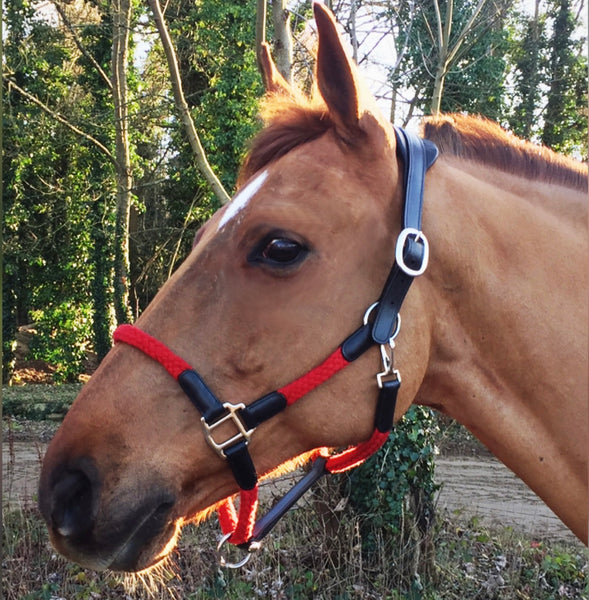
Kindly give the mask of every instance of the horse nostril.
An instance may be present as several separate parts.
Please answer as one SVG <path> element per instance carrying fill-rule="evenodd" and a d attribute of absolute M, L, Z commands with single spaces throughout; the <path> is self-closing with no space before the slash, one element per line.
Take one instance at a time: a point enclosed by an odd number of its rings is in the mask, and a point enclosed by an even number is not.
<path fill-rule="evenodd" d="M 93 526 L 93 489 L 92 484 L 88 476 L 80 470 L 66 472 L 55 484 L 52 491 L 51 516 L 51 523 L 54 529 L 63 537 L 74 538 L 87 534 Z"/>

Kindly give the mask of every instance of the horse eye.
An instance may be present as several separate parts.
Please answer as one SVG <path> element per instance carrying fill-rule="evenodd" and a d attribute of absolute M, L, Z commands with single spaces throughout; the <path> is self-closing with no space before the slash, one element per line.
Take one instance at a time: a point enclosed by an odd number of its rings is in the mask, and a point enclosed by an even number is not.
<path fill-rule="evenodd" d="M 256 256 L 252 257 L 255 262 L 261 262 L 273 266 L 292 266 L 304 259 L 307 253 L 307 248 L 302 244 L 294 240 L 286 238 L 271 238 L 270 240 L 261 244 L 260 249 Z"/>

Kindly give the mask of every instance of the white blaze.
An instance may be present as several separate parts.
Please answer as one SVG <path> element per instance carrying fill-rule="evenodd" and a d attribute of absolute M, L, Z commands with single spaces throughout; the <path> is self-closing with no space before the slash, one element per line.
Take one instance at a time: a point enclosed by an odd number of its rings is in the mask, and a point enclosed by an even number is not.
<path fill-rule="evenodd" d="M 222 228 L 242 210 L 246 207 L 249 202 L 262 186 L 268 175 L 268 171 L 266 170 L 261 173 L 252 180 L 242 189 L 236 195 L 227 206 L 222 216 L 218 226 L 218 231 Z"/>

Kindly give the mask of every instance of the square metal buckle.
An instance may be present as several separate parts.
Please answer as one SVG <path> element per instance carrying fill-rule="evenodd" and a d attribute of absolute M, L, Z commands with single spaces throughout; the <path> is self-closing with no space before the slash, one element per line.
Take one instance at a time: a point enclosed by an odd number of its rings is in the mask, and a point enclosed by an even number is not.
<path fill-rule="evenodd" d="M 225 449 L 231 446 L 240 440 L 244 440 L 247 445 L 252 434 L 256 428 L 247 430 L 242 421 L 239 415 L 239 411 L 245 408 L 245 403 L 232 404 L 227 402 L 223 404 L 223 407 L 228 413 L 209 425 L 201 416 L 201 421 L 203 425 L 206 440 L 222 459 L 226 459 Z M 237 429 L 237 433 L 225 441 L 217 442 L 213 437 L 213 433 L 215 429 L 228 421 L 231 421 Z"/>

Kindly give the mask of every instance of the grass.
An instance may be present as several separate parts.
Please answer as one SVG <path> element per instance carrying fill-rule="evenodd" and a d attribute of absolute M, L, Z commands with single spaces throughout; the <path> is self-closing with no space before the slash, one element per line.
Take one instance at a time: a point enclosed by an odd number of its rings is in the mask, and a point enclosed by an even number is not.
<path fill-rule="evenodd" d="M 3 540 L 4 596 L 5 600 L 149 599 L 184 599 L 191 600 L 273 598 L 280 599 L 349 600 L 356 599 L 419 600 L 450 599 L 553 600 L 565 598 L 586 599 L 587 555 L 582 548 L 522 538 L 512 531 L 492 532 L 473 522 L 467 529 L 459 528 L 449 520 L 439 520 L 435 530 L 436 570 L 430 576 L 416 575 L 408 578 L 401 563 L 408 541 L 386 540 L 369 555 L 363 552 L 359 532 L 358 517 L 342 511 L 335 531 L 327 532 L 331 528 L 311 502 L 291 513 L 261 553 L 257 555 L 239 572 L 217 567 L 214 545 L 217 529 L 215 522 L 186 528 L 175 556 L 170 563 L 151 576 L 132 578 L 113 573 L 98 574 L 81 568 L 57 556 L 48 544 L 46 531 L 33 505 L 25 503 L 22 507 L 3 510 L 4 527 Z"/>
<path fill-rule="evenodd" d="M 342 499 L 340 486 L 328 479 L 280 523 L 263 550 L 238 572 L 218 568 L 215 546 L 218 530 L 215 518 L 197 527 L 185 527 L 177 551 L 169 562 L 152 574 L 134 577 L 88 571 L 59 557 L 49 544 L 45 527 L 38 513 L 34 495 L 9 504 L 3 500 L 3 597 L 7 600 L 161 599 L 204 600 L 218 599 L 369 600 L 559 600 L 565 598 L 587 600 L 587 550 L 580 544 L 565 544 L 523 537 L 512 529 L 492 530 L 485 527 L 475 518 L 466 525 L 456 519 L 438 516 L 430 536 L 434 562 L 423 560 L 424 546 L 410 521 L 401 534 L 393 536 L 356 513 Z M 24 397 L 23 404 L 45 404 L 53 415 L 55 406 L 65 406 L 77 392 L 77 386 L 33 386 L 9 390 L 11 422 L 8 432 L 7 481 L 3 482 L 4 491 L 11 488 L 11 439 L 38 433 L 38 428 L 22 418 L 30 414 L 19 408 L 19 391 Z M 275 488 L 268 484 L 265 496 L 271 496 Z M 460 437 L 459 443 L 462 447 L 469 441 Z M 462 436 L 446 431 L 445 436 Z"/>

